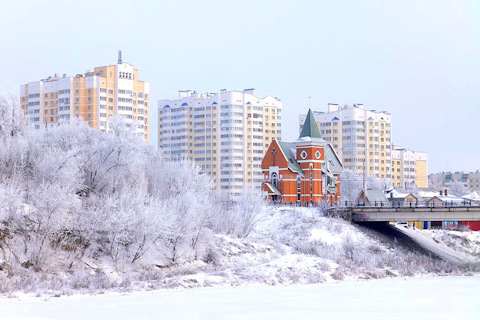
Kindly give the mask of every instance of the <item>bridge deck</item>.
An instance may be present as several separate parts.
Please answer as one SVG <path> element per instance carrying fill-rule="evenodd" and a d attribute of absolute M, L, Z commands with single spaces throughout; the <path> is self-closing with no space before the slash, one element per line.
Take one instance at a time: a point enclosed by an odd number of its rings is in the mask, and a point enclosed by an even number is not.
<path fill-rule="evenodd" d="M 480 206 L 449 206 L 445 207 L 349 207 L 350 213 L 351 211 L 352 220 L 357 221 L 369 221 L 373 222 L 390 221 L 397 221 L 401 222 L 408 221 L 480 221 Z"/>

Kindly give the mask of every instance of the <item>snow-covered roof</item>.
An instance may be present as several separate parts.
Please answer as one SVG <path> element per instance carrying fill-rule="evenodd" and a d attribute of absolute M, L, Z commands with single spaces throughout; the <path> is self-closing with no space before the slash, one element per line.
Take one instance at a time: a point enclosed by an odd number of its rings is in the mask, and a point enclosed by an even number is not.
<path fill-rule="evenodd" d="M 442 201 L 443 202 L 454 202 L 456 203 L 463 202 L 467 199 L 465 199 L 461 197 L 450 195 L 445 196 L 443 195 L 437 195 L 433 197 L 429 200 L 429 201 L 433 199 L 434 198 L 436 198 Z"/>
<path fill-rule="evenodd" d="M 325 161 L 328 161 L 328 167 L 331 172 L 335 174 L 340 174 L 343 170 L 341 161 L 337 155 L 333 148 L 330 144 L 327 144 L 325 148 Z"/>
<path fill-rule="evenodd" d="M 473 200 L 480 201 L 480 195 L 476 192 L 478 191 L 474 191 L 466 195 L 464 195 L 461 197 L 469 200 Z"/>
<path fill-rule="evenodd" d="M 423 190 L 419 190 L 418 193 L 421 198 L 431 198 L 436 196 L 441 194 L 437 191 Z"/>
<path fill-rule="evenodd" d="M 265 183 L 266 186 L 269 190 L 268 194 L 271 195 L 281 195 L 281 193 L 275 185 L 269 183 Z"/>
<path fill-rule="evenodd" d="M 288 162 L 288 166 L 291 170 L 300 174 L 304 177 L 304 173 L 297 161 L 293 150 L 296 150 L 295 145 L 292 143 L 280 141 L 278 141 L 278 145 L 279 145 Z"/>
<path fill-rule="evenodd" d="M 388 200 L 385 195 L 384 190 L 378 189 L 367 189 L 366 193 L 366 197 L 369 202 L 387 202 Z"/>

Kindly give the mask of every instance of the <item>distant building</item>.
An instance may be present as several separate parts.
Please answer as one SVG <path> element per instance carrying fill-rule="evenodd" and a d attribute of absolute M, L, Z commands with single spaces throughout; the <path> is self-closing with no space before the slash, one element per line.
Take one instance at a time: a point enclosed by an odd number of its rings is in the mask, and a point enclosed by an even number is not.
<path fill-rule="evenodd" d="M 464 198 L 452 195 L 439 195 L 433 197 L 427 201 L 427 205 L 430 206 L 451 206 L 468 205 L 470 202 Z"/>
<path fill-rule="evenodd" d="M 391 179 L 391 114 L 385 111 L 367 110 L 360 104 L 340 106 L 336 104 L 328 104 L 328 112 L 314 112 L 315 121 L 324 139 L 333 146 L 342 160 L 345 168 L 353 171 L 357 174 L 364 174 L 363 168 L 366 166 L 366 175 L 375 175 L 380 179 Z M 300 132 L 305 119 L 306 115 L 300 115 Z"/>
<path fill-rule="evenodd" d="M 480 171 L 478 170 L 474 172 L 465 172 L 461 171 L 449 172 L 443 172 L 433 173 L 429 174 L 429 182 L 430 186 L 437 189 L 441 189 L 448 188 L 448 189 L 462 187 L 468 192 L 479 191 L 480 193 Z"/>
<path fill-rule="evenodd" d="M 387 194 L 388 201 L 393 205 L 396 206 L 407 206 L 414 205 L 418 203 L 418 198 L 414 195 L 410 193 L 403 193 L 391 192 Z"/>
<path fill-rule="evenodd" d="M 480 171 L 478 170 L 474 171 L 476 172 L 471 172 L 468 174 L 467 183 L 468 189 L 471 191 L 480 191 Z"/>
<path fill-rule="evenodd" d="M 464 188 L 468 190 L 468 179 L 469 175 L 468 173 L 460 172 L 456 172 L 452 173 L 447 173 L 445 176 L 445 186 L 446 188 L 450 188 L 457 182 L 461 183 Z"/>
<path fill-rule="evenodd" d="M 391 179 L 393 186 L 404 188 L 415 186 L 418 188 L 428 188 L 428 154 L 425 152 L 412 151 L 398 146 L 393 146 L 392 149 L 392 179 Z"/>
<path fill-rule="evenodd" d="M 357 198 L 357 203 L 363 204 L 367 206 L 390 206 L 390 202 L 386 196 L 385 191 L 381 189 L 367 189 L 366 192 L 362 190 Z"/>
<path fill-rule="evenodd" d="M 294 203 L 316 203 L 320 201 L 340 202 L 340 175 L 342 171 L 342 163 L 331 144 L 323 139 L 317 128 L 312 111 L 308 111 L 299 139 L 292 143 L 282 142 L 275 140 L 271 142 L 262 162 L 262 169 L 264 177 L 262 188 L 267 193 L 270 200 Z"/>
<path fill-rule="evenodd" d="M 218 190 L 238 197 L 245 188 L 252 187 L 260 188 L 263 181 L 261 162 L 266 151 L 273 139 L 281 140 L 281 120 L 282 100 L 271 96 L 259 98 L 254 95 L 254 89 L 247 89 L 243 91 L 230 91 L 222 90 L 216 93 L 206 93 L 202 94 L 190 91 L 180 91 L 179 100 L 158 100 L 158 106 L 159 132 L 158 145 L 166 161 L 189 159 L 195 162 L 203 171 L 211 176 Z"/>
<path fill-rule="evenodd" d="M 138 134 L 143 136 L 145 141 L 149 141 L 149 83 L 139 80 L 138 71 L 131 65 L 122 61 L 121 52 L 119 52 L 118 63 L 113 65 L 94 68 L 93 72 L 88 72 L 73 77 L 65 75 L 61 76 L 55 75 L 39 81 L 31 82 L 21 86 L 20 93 L 20 102 L 23 110 L 28 116 L 33 127 L 37 129 L 56 123 L 62 119 L 79 118 L 87 121 L 90 126 L 104 131 L 108 131 L 108 119 L 114 115 L 120 115 L 124 117 L 128 124 L 136 124 Z"/>
<path fill-rule="evenodd" d="M 462 198 L 469 200 L 472 204 L 475 204 L 480 205 L 480 196 L 478 192 L 476 191 L 474 191 L 470 193 L 462 196 Z"/>

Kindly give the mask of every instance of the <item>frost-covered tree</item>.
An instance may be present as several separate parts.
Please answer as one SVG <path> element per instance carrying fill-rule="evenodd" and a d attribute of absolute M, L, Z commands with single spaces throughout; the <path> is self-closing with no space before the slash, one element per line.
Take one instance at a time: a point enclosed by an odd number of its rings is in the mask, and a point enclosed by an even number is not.
<path fill-rule="evenodd" d="M 453 195 L 460 196 L 464 195 L 469 192 L 468 191 L 468 190 L 461 181 L 455 181 L 447 188 L 449 195 Z"/>
<path fill-rule="evenodd" d="M 263 199 L 259 193 L 250 190 L 237 202 L 224 202 L 214 190 L 212 180 L 191 162 L 163 162 L 161 156 L 136 135 L 134 128 L 126 124 L 122 118 L 112 118 L 108 126 L 114 134 L 103 133 L 76 119 L 33 131 L 14 99 L 2 98 L 0 106 L 0 262 L 12 269 L 20 266 L 40 271 L 66 270 L 83 263 L 106 260 L 118 265 L 141 263 L 160 265 L 170 265 L 203 258 L 212 247 L 213 231 L 246 238 L 256 223 Z"/>
<path fill-rule="evenodd" d="M 355 173 L 349 169 L 344 169 L 341 174 L 340 178 L 341 192 L 341 200 L 351 202 L 356 200 L 363 186 L 363 177 L 360 175 Z"/>

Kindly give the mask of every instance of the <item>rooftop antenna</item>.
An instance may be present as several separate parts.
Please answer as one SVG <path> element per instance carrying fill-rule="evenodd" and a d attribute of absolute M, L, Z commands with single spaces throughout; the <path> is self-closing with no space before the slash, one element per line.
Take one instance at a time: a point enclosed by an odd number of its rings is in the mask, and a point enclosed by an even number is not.
<path fill-rule="evenodd" d="M 118 50 L 118 64 L 122 64 L 122 51 L 120 50 Z"/>
<path fill-rule="evenodd" d="M 313 97 L 309 96 L 308 95 L 309 105 L 309 109 L 311 109 L 311 98 Z"/>

